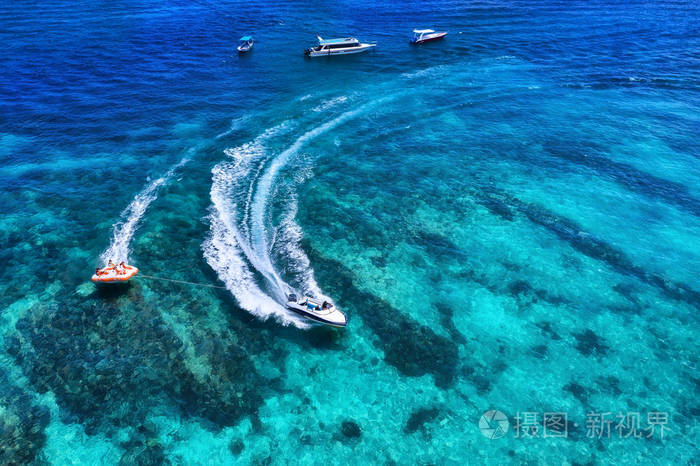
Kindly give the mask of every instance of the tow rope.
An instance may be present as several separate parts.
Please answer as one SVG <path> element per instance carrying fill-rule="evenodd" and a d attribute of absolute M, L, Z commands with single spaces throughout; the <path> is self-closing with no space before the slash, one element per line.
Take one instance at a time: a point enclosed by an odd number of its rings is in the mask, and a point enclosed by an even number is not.
<path fill-rule="evenodd" d="M 171 282 L 190 285 L 197 286 L 205 287 L 222 289 L 226 289 L 226 287 L 217 285 L 201 283 L 192 282 L 186 281 L 153 276 L 144 274 L 138 274 L 133 278 L 147 278 L 151 279 Z"/>

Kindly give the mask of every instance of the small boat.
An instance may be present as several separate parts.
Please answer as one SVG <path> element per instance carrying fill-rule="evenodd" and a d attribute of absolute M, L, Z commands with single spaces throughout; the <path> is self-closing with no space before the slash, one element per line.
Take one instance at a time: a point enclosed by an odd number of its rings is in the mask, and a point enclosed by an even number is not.
<path fill-rule="evenodd" d="M 376 47 L 376 44 L 360 43 L 356 38 L 352 37 L 324 40 L 318 35 L 319 46 L 307 48 L 304 52 L 306 56 L 312 57 L 338 55 L 344 55 L 364 52 L 373 48 Z"/>
<path fill-rule="evenodd" d="M 324 324 L 336 327 L 345 327 L 347 324 L 347 317 L 331 303 L 326 301 L 322 302 L 312 298 L 303 297 L 299 300 L 295 294 L 290 294 L 288 297 L 287 307 L 290 309 L 307 318 Z"/>
<path fill-rule="evenodd" d="M 120 265 L 105 267 L 96 271 L 91 278 L 94 283 L 108 283 L 110 284 L 127 282 L 137 274 L 139 270 L 133 266 L 120 264 Z"/>
<path fill-rule="evenodd" d="M 437 32 L 431 29 L 414 29 L 410 41 L 413 44 L 420 44 L 441 39 L 447 35 L 447 32 Z"/>
<path fill-rule="evenodd" d="M 253 48 L 254 42 L 252 36 L 244 36 L 240 38 L 240 43 L 237 48 L 238 52 L 241 53 L 245 53 L 249 51 Z"/>

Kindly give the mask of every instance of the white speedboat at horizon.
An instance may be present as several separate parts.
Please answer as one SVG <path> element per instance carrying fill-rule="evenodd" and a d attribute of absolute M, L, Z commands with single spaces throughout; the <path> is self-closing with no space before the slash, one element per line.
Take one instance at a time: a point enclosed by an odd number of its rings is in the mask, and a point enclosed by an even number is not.
<path fill-rule="evenodd" d="M 377 46 L 376 44 L 360 43 L 358 39 L 351 37 L 325 40 L 318 36 L 319 43 L 318 46 L 307 48 L 304 52 L 306 56 L 312 57 L 327 56 L 353 54 L 367 51 Z"/>
<path fill-rule="evenodd" d="M 295 294 L 290 294 L 288 297 L 287 307 L 297 313 L 308 319 L 331 326 L 338 327 L 345 327 L 347 324 L 347 317 L 331 303 L 327 301 L 321 301 L 307 297 L 298 298 Z"/>
<path fill-rule="evenodd" d="M 410 42 L 413 44 L 420 44 L 441 39 L 445 37 L 449 33 L 445 32 L 437 32 L 431 29 L 414 29 L 411 38 Z"/>

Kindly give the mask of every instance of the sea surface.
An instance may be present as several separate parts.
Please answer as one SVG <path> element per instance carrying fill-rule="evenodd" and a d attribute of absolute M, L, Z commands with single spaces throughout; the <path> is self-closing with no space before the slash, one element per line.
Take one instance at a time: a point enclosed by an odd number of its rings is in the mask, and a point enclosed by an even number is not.
<path fill-rule="evenodd" d="M 0 463 L 105 464 L 696 464 L 700 434 L 700 325 L 700 4 L 696 1 L 336 1 L 240 2 L 203 0 L 17 1 L 0 3 Z M 350 319 L 345 330 L 312 325 L 284 309 L 285 295 L 291 291 L 331 299 Z M 377 44 L 376 51 L 349 57 L 305 59 L 302 50 L 316 42 L 316 34 L 329 38 L 351 35 Z M 141 272 L 128 286 L 96 288 L 89 276 L 109 259 L 135 264 Z M 407 40 L 414 26 L 450 31 L 445 41 L 411 47 Z M 254 51 L 240 57 L 234 52 L 239 36 L 254 35 Z"/>

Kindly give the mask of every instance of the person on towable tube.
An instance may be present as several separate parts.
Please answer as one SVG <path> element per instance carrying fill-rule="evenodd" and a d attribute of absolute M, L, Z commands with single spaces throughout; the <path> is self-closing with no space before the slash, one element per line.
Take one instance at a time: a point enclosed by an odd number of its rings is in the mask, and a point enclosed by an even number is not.
<path fill-rule="evenodd" d="M 101 269 L 96 267 L 96 271 L 92 278 L 92 282 L 107 282 L 128 281 L 135 275 L 138 273 L 138 269 L 132 266 L 127 265 L 123 260 L 118 266 L 111 260 L 109 260 L 108 265 Z"/>

